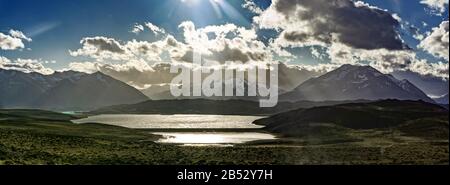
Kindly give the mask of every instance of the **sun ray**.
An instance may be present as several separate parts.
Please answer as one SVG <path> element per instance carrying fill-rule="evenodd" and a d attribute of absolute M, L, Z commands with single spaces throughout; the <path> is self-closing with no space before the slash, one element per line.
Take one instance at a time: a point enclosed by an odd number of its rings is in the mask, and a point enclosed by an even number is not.
<path fill-rule="evenodd" d="M 222 12 L 220 8 L 218 2 L 219 4 L 219 0 L 209 0 L 210 3 L 214 10 L 216 14 L 217 18 L 223 18 Z"/>

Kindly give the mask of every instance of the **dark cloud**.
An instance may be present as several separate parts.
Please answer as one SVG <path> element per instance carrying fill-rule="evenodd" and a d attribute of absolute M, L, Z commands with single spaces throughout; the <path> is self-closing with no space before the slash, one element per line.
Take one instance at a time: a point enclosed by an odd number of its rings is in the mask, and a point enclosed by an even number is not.
<path fill-rule="evenodd" d="M 293 23 L 306 21 L 307 28 L 299 28 L 298 30 L 289 28 L 283 33 L 283 37 L 288 41 L 295 42 L 303 42 L 309 40 L 314 40 L 322 43 L 329 44 L 336 41 L 347 45 L 353 48 L 370 50 L 375 49 L 402 50 L 408 48 L 401 39 L 397 31 L 400 25 L 399 21 L 386 11 L 360 3 L 355 3 L 349 0 L 279 0 L 274 2 L 274 6 L 277 12 L 281 13 L 289 23 Z"/>
<path fill-rule="evenodd" d="M 113 39 L 109 38 L 101 37 L 95 37 L 91 38 L 86 38 L 81 41 L 81 44 L 86 45 L 90 45 L 95 47 L 98 48 L 99 52 L 104 51 L 108 51 L 114 53 L 124 53 L 125 51 L 118 42 Z"/>

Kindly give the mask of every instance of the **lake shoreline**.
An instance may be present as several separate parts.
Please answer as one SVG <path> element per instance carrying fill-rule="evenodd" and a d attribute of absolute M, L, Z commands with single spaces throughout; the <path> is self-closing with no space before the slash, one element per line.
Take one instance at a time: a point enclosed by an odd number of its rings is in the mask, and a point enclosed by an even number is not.
<path fill-rule="evenodd" d="M 220 145 L 241 144 L 253 141 L 262 140 L 274 140 L 279 139 L 273 134 L 263 130 L 263 126 L 253 124 L 254 121 L 265 117 L 249 116 L 240 116 L 192 114 L 179 114 L 168 117 L 160 114 L 137 115 L 133 114 L 119 114 L 115 115 L 103 114 L 71 121 L 78 124 L 91 123 L 91 122 L 109 125 L 119 126 L 131 129 L 135 129 L 142 132 L 147 132 L 151 134 L 161 136 L 157 143 L 183 144 Z"/>

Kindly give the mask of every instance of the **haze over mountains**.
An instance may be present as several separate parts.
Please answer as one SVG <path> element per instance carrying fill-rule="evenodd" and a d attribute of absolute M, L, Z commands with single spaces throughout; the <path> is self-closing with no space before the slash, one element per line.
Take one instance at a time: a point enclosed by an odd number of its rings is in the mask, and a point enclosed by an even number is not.
<path fill-rule="evenodd" d="M 422 100 L 428 102 L 435 102 L 418 88 L 407 80 L 399 80 L 390 75 L 384 74 L 369 66 L 362 66 L 344 65 L 339 68 L 317 78 L 313 78 L 303 83 L 292 91 L 280 96 L 280 100 L 285 101 L 295 101 L 304 100 L 317 101 L 332 100 L 336 101 L 365 99 L 366 100 L 394 99 L 403 100 Z"/>
<path fill-rule="evenodd" d="M 112 105 L 133 104 L 146 101 L 150 98 L 154 100 L 169 99 L 176 99 L 170 95 L 170 84 L 165 84 L 149 87 L 140 91 L 125 83 L 99 72 L 91 74 L 71 71 L 59 72 L 49 75 L 43 75 L 39 73 L 26 73 L 18 71 L 0 69 L 0 106 L 4 108 L 37 108 L 63 110 L 91 110 Z M 384 99 L 413 100 L 421 100 L 434 103 L 425 93 L 407 80 L 398 80 L 391 75 L 384 74 L 369 66 L 361 66 L 343 65 L 342 67 L 316 78 L 312 78 L 302 83 L 287 81 L 285 77 L 280 78 L 280 101 L 288 101 L 292 102 L 303 101 L 312 101 L 316 102 L 325 101 L 379 100 Z M 254 101 L 258 99 L 254 97 L 214 97 L 210 98 L 201 96 L 196 99 L 225 100 L 249 100 Z M 286 84 L 301 84 L 292 91 L 285 90 Z M 282 76 L 291 76 L 285 73 L 290 71 L 284 68 Z M 438 103 L 445 102 L 445 97 L 441 97 Z M 178 99 L 193 99 L 188 97 L 181 97 Z M 300 74 L 296 79 L 305 78 Z M 249 85 L 245 84 L 246 92 Z M 152 95 L 148 97 L 143 94 Z"/>
<path fill-rule="evenodd" d="M 157 64 L 152 67 L 156 70 L 144 73 L 147 76 L 137 75 L 139 76 L 125 75 L 103 68 L 99 69 L 104 73 L 124 82 L 130 82 L 129 84 L 137 88 L 151 99 L 154 100 L 180 99 L 172 96 L 170 92 L 171 80 L 178 75 L 170 73 L 170 64 Z M 312 71 L 296 66 L 289 66 L 283 63 L 279 63 L 278 77 L 279 79 L 279 94 L 290 91 L 308 79 L 322 75 L 324 73 Z M 241 98 L 237 97 L 214 97 L 213 99 L 243 99 L 247 100 L 256 98 L 245 97 Z M 207 97 L 181 97 L 185 99 L 209 98 Z M 229 84 L 230 79 L 226 79 L 223 75 L 224 84 Z M 204 73 L 202 76 L 202 81 L 209 75 Z M 247 75 L 244 75 L 246 82 L 245 87 L 247 87 Z M 247 88 L 245 88 L 245 92 L 247 92 Z"/>
<path fill-rule="evenodd" d="M 97 73 L 89 74 L 71 71 L 61 72 L 56 72 L 50 75 L 43 75 L 39 73 L 26 73 L 18 71 L 0 69 L 0 107 L 9 108 L 35 108 L 65 110 L 88 110 L 111 105 L 129 103 L 135 103 L 149 99 L 139 91 L 123 82 L 117 80 L 111 77 L 98 72 Z"/>
<path fill-rule="evenodd" d="M 435 102 L 426 95 L 423 91 L 407 80 L 399 80 L 392 76 L 384 74 L 369 66 L 359 66 L 345 65 L 335 70 L 315 78 L 313 74 L 304 74 L 284 65 L 280 65 L 279 92 L 281 101 L 289 101 L 293 102 L 302 100 L 307 101 L 334 101 L 357 100 L 363 99 L 368 100 L 393 99 L 406 100 L 422 100 L 428 102 Z M 256 100 L 260 98 L 247 96 L 241 97 L 173 97 L 170 92 L 170 84 L 160 84 L 151 86 L 142 91 L 152 99 L 155 100 L 192 99 L 202 99 L 225 100 L 233 99 L 250 100 Z M 247 92 L 248 84 L 245 84 L 245 92 Z M 289 76 L 296 76 L 292 79 L 286 77 Z M 300 80 L 309 77 L 309 80 Z M 298 82 L 292 82 L 294 78 Z M 291 87 L 297 85 L 295 89 Z"/>

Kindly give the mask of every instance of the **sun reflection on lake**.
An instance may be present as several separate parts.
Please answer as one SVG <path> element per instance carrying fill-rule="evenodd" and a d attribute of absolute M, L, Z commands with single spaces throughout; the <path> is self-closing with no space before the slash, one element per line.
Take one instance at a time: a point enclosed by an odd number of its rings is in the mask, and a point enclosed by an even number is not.
<path fill-rule="evenodd" d="M 152 134 L 161 135 L 165 138 L 160 139 L 158 142 L 163 143 L 186 144 L 238 144 L 247 142 L 251 141 L 262 140 L 267 140 L 276 139 L 276 137 L 270 134 L 249 132 L 239 132 L 233 133 L 235 132 L 229 133 L 224 132 L 222 133 L 218 132 L 204 133 L 178 133 L 172 132 L 174 133 L 164 132 L 158 132 Z"/>

